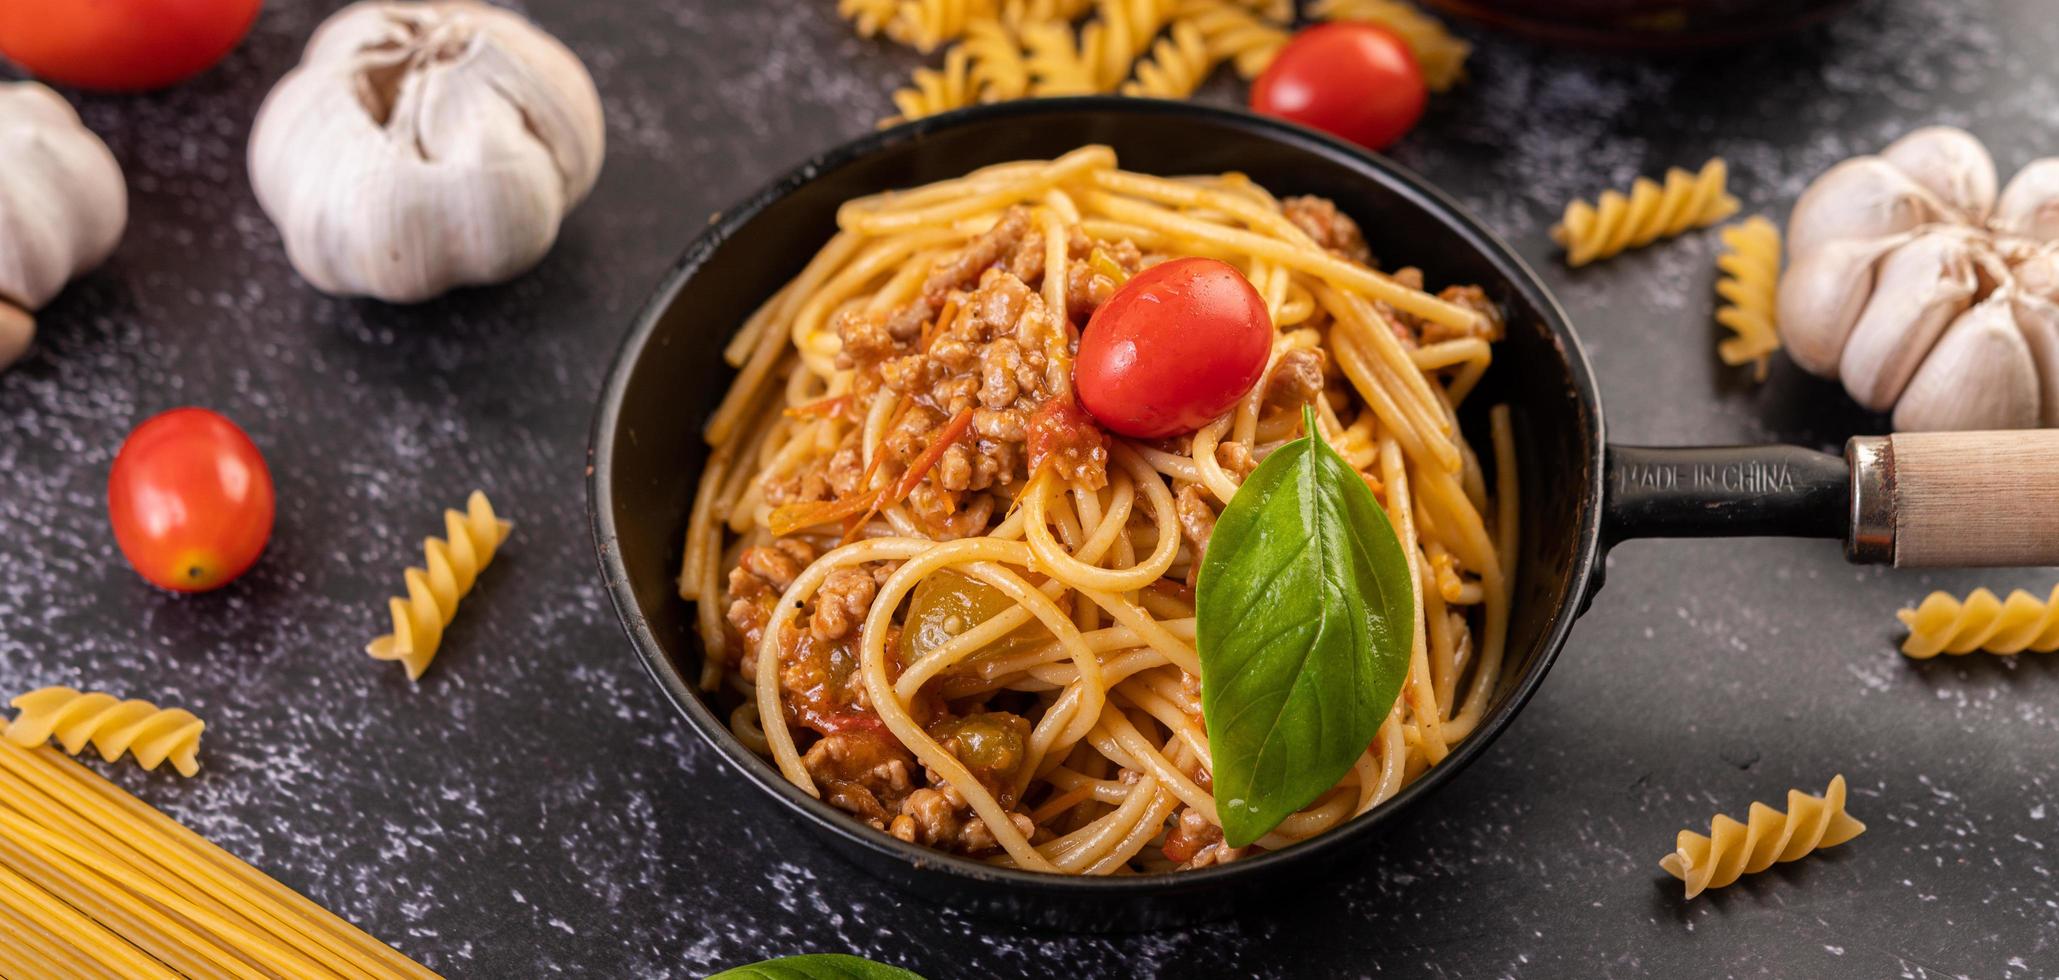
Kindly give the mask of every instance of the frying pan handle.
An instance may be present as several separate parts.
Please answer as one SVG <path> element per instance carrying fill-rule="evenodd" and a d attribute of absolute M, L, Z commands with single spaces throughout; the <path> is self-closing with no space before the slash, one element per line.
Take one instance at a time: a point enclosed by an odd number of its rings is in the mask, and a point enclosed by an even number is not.
<path fill-rule="evenodd" d="M 1842 538 L 1850 560 L 1908 567 L 2005 567 L 2059 564 L 2059 430 L 1899 434 L 1852 438 L 1842 458 L 1789 445 L 1669 448 L 1608 446 L 1603 531 L 1606 546 L 1631 538 L 1772 536 Z"/>
<path fill-rule="evenodd" d="M 1773 536 L 1843 538 L 1849 525 L 1850 469 L 1842 458 L 1798 447 L 1784 445 L 1662 448 L 1612 445 L 1607 448 L 1603 532 L 1606 545 L 1635 538 L 1724 537 Z"/>

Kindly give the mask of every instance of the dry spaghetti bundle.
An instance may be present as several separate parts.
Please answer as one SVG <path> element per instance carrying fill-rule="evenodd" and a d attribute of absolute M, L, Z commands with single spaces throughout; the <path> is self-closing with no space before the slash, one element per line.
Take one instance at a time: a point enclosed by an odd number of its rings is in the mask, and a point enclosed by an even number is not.
<path fill-rule="evenodd" d="M 725 352 L 739 376 L 705 429 L 712 452 L 694 501 L 680 582 L 707 648 L 702 685 L 728 699 L 735 734 L 772 758 L 791 782 L 901 839 L 1040 871 L 1103 874 L 1199 867 L 1241 856 L 1222 842 L 1201 711 L 1192 583 L 1215 519 L 1259 459 L 1300 434 L 1302 405 L 1313 405 L 1319 433 L 1380 496 L 1417 578 L 1412 664 L 1400 700 L 1356 765 L 1335 787 L 1256 844 L 1277 849 L 1337 826 L 1395 794 L 1475 730 L 1502 681 L 1516 527 L 1514 449 L 1506 411 L 1491 411 L 1492 453 L 1475 453 L 1455 415 L 1488 365 L 1500 318 L 1478 290 L 1454 285 L 1432 295 L 1413 269 L 1375 270 L 1357 226 L 1327 200 L 1276 196 L 1238 174 L 1167 179 L 1119 170 L 1112 150 L 1093 145 L 1056 159 L 998 164 L 946 182 L 846 203 L 835 238 L 744 324 Z M 1107 437 L 1081 415 L 1070 391 L 1072 347 L 1085 320 L 1131 274 L 1174 256 L 1214 256 L 1242 271 L 1263 298 L 1275 330 L 1263 377 L 1233 409 L 1190 435 L 1146 442 Z"/>
<path fill-rule="evenodd" d="M 236 978 L 433 978 L 431 972 L 48 747 L 28 749 L 0 739 L 0 975 L 15 978 L 64 978 L 68 980 L 158 980 Z"/>

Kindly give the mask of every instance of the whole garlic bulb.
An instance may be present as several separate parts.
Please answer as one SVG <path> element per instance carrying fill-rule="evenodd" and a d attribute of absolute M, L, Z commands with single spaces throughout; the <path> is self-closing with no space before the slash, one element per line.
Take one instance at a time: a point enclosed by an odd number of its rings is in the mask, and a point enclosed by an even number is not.
<path fill-rule="evenodd" d="M 85 126 L 70 105 L 46 86 L 28 82 L 0 83 L 0 369 L 5 369 L 25 352 L 33 334 L 32 312 L 48 302 L 72 277 L 99 264 L 113 251 L 126 225 L 127 192 L 119 165 L 105 144 Z"/>
<path fill-rule="evenodd" d="M 594 82 L 572 51 L 517 14 L 470 0 L 360 0 L 327 19 L 310 39 L 300 63 L 267 96 L 253 125 L 248 160 L 255 194 L 281 232 L 294 268 L 321 291 L 403 302 L 422 301 L 458 286 L 505 281 L 535 265 L 552 245 L 563 217 L 593 186 L 605 154 L 602 110 Z"/>
<path fill-rule="evenodd" d="M 1994 162 L 1981 142 L 1961 130 L 1938 126 L 1912 131 L 1876 155 L 1845 160 L 1818 177 L 1795 204 L 1788 231 L 1789 267 L 1780 282 L 1777 313 L 1782 337 L 1796 363 L 1819 376 L 1842 380 L 1853 399 L 1873 410 L 1893 410 L 1894 426 L 1903 430 L 1951 430 L 2059 426 L 2059 157 L 2034 161 L 1998 192 Z"/>

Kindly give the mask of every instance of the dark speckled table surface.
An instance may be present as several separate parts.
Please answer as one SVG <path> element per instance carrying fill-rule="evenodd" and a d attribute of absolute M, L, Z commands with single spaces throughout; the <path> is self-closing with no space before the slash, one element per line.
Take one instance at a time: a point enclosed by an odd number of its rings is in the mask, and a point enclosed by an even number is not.
<path fill-rule="evenodd" d="M 601 593 L 586 525 L 583 474 L 589 418 L 610 351 L 661 272 L 711 214 L 811 152 L 869 130 L 915 56 L 851 36 L 824 1 L 531 0 L 525 8 L 586 60 L 606 102 L 608 158 L 599 184 L 540 267 L 518 280 L 410 309 L 324 297 L 294 275 L 245 178 L 247 124 L 330 3 L 270 2 L 249 40 L 218 69 L 168 92 L 130 98 L 69 93 L 127 171 L 133 218 L 118 253 L 47 308 L 35 352 L 0 380 L 0 692 L 57 683 L 146 694 L 209 719 L 202 775 L 189 781 L 112 766 L 115 779 L 297 888 L 451 977 L 688 977 L 777 953 L 842 950 L 894 961 L 939 980 L 989 976 L 2054 977 L 2059 959 L 2059 658 L 1903 660 L 1893 612 L 1935 588 L 2052 587 L 2054 570 L 1928 574 L 1850 568 L 1823 542 L 1637 543 L 1616 552 L 1602 592 L 1541 693 L 1491 752 L 1342 875 L 1268 916 L 1128 937 L 1037 934 L 972 920 L 869 881 L 784 817 L 690 735 L 633 658 Z M 1869 0 L 1830 24 L 1751 49 L 1648 60 L 1546 49 L 1477 31 L 1471 82 L 1442 97 L 1393 155 L 1463 200 L 1540 268 L 1582 329 L 1618 441 L 1784 441 L 1827 447 L 1884 424 L 1783 362 L 1761 386 L 1713 361 L 1713 235 L 1697 234 L 1576 273 L 1560 265 L 1544 231 L 1567 197 L 1722 153 L 1746 208 L 1779 216 L 1816 172 L 1927 122 L 1957 123 L 1986 138 L 2005 173 L 2059 146 L 2059 22 L 2048 0 Z M 188 402 L 226 411 L 268 454 L 282 501 L 270 552 L 248 577 L 213 595 L 180 599 L 145 586 L 119 559 L 104 514 L 105 473 L 123 434 L 148 414 Z M 1677 831 L 1839 772 L 1870 832 L 1853 844 L 1689 903 L 1656 865 Z M 438 511 L 477 485 L 519 525 L 421 684 L 360 652 Z"/>

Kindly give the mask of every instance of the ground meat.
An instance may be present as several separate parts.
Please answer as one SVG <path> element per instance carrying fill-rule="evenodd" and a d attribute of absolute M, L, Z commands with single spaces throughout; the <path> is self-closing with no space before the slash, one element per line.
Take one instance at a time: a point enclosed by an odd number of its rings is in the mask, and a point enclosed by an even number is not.
<path fill-rule="evenodd" d="M 990 830 L 955 788 L 946 784 L 933 789 L 918 789 L 907 795 L 900 805 L 901 814 L 893 820 L 889 831 L 899 839 L 970 856 L 993 853 L 999 847 Z M 1035 825 L 1025 813 L 1009 813 L 1009 819 L 1016 829 L 1026 836 L 1034 833 Z"/>
<path fill-rule="evenodd" d="M 1326 360 L 1324 352 L 1318 349 L 1291 348 L 1283 352 L 1268 380 L 1265 398 L 1269 405 L 1293 409 L 1310 404 L 1323 392 L 1325 384 L 1324 367 Z"/>
<path fill-rule="evenodd" d="M 1202 852 L 1222 842 L 1222 830 L 1200 813 L 1191 808 L 1182 808 L 1174 822 L 1173 828 L 1168 834 L 1162 849 L 1164 856 L 1169 860 L 1187 868 Z"/>
<path fill-rule="evenodd" d="M 1326 198 L 1310 196 L 1284 198 L 1281 205 L 1285 216 L 1310 236 L 1320 246 L 1342 258 L 1367 265 L 1371 264 L 1371 254 L 1360 229 L 1352 219 L 1338 210 L 1334 203 Z"/>
<path fill-rule="evenodd" d="M 861 403 L 881 387 L 902 396 L 873 467 L 863 463 L 860 430 L 852 429 L 831 456 L 811 462 L 763 488 L 770 504 L 842 500 L 863 491 L 867 468 L 877 469 L 874 487 L 898 479 L 916 465 L 933 466 L 907 493 L 906 503 L 923 519 L 924 531 L 941 538 L 979 533 L 994 507 L 983 495 L 996 487 L 1005 496 L 1048 458 L 1059 477 L 1105 487 L 1108 438 L 1076 404 L 1071 389 L 1072 354 L 1078 342 L 1074 319 L 1088 317 L 1145 259 L 1133 243 L 1097 241 L 1074 228 L 1067 241 L 1068 267 L 1067 312 L 1047 307 L 1039 286 L 1044 274 L 1044 239 L 1031 225 L 1027 209 L 1012 208 L 988 231 L 931 270 L 916 300 L 890 314 L 847 310 L 833 324 L 844 345 L 840 363 L 859 370 L 852 396 Z"/>
<path fill-rule="evenodd" d="M 1490 342 L 1501 340 L 1504 332 L 1500 310 L 1478 285 L 1448 287 L 1438 294 L 1440 298 L 1480 314 L 1478 320 L 1470 328 L 1455 328 L 1428 321 L 1421 323 L 1421 338 L 1424 343 L 1435 343 L 1446 340 L 1477 336 Z"/>
<path fill-rule="evenodd" d="M 910 775 L 915 760 L 888 735 L 870 730 L 827 735 L 814 743 L 802 758 L 802 765 L 816 783 L 826 801 L 858 817 L 877 829 L 886 830 L 889 817 L 898 813 L 914 787 Z"/>
<path fill-rule="evenodd" d="M 844 567 L 831 572 L 816 593 L 814 611 L 810 619 L 810 631 L 818 640 L 839 640 L 849 635 L 863 620 L 876 594 L 876 583 L 871 573 L 860 567 Z"/>
<path fill-rule="evenodd" d="M 1096 490 L 1106 485 L 1106 468 L 1109 457 L 1108 437 L 1077 402 L 1076 398 L 1068 394 L 1046 400 L 1031 417 L 1026 440 L 1029 467 L 1032 471 L 1049 464 L 1060 477 L 1081 482 Z"/>
<path fill-rule="evenodd" d="M 980 494 L 957 500 L 954 495 L 937 491 L 928 482 L 917 486 L 908 499 L 907 504 L 934 540 L 953 540 L 985 533 L 994 511 L 995 499 L 988 494 Z M 976 460 L 977 467 L 984 468 L 991 464 L 983 458 Z"/>
<path fill-rule="evenodd" d="M 864 464 L 860 447 L 855 444 L 843 447 L 831 456 L 825 470 L 825 479 L 838 497 L 848 496 L 858 490 L 863 476 Z"/>
<path fill-rule="evenodd" d="M 1111 297 L 1127 278 L 1141 269 L 1144 261 L 1141 251 L 1127 239 L 1112 243 L 1097 242 L 1075 228 L 1068 243 L 1068 264 L 1066 290 L 1067 314 L 1074 324 L 1085 324 L 1096 310 Z M 1120 271 L 1120 276 L 1111 276 L 1108 269 L 1093 260 L 1097 250 Z"/>
<path fill-rule="evenodd" d="M 1233 441 L 1225 441 L 1218 444 L 1216 454 L 1218 464 L 1226 470 L 1236 474 L 1241 478 L 1246 477 L 1256 468 L 1257 462 L 1252 455 L 1247 443 Z"/>
<path fill-rule="evenodd" d="M 729 574 L 727 588 L 729 599 L 727 619 L 743 642 L 739 650 L 741 671 L 747 679 L 755 675 L 755 657 L 742 654 L 756 649 L 779 596 L 791 585 L 802 569 L 818 556 L 816 549 L 800 539 L 782 538 L 771 545 L 745 549 L 739 557 L 739 564 Z"/>
<path fill-rule="evenodd" d="M 1204 501 L 1200 487 L 1192 483 L 1182 487 L 1175 497 L 1175 512 L 1184 535 L 1192 545 L 1195 566 L 1199 566 L 1216 523 L 1216 516 Z"/>
<path fill-rule="evenodd" d="M 895 339 L 887 330 L 886 315 L 880 312 L 863 310 L 845 310 L 832 321 L 832 329 L 841 339 L 840 364 L 870 363 L 890 354 L 896 348 Z"/>
<path fill-rule="evenodd" d="M 767 480 L 764 487 L 764 496 L 767 503 L 775 507 L 785 504 L 831 500 L 836 489 L 829 475 L 827 461 L 817 459 L 806 463 L 787 477 Z"/>
<path fill-rule="evenodd" d="M 916 337 L 923 324 L 931 320 L 942 307 L 950 291 L 971 286 L 988 267 L 1012 258 L 1011 252 L 1023 241 L 1029 228 L 1029 211 L 1017 205 L 1006 211 L 994 226 L 952 257 L 937 264 L 928 275 L 916 300 L 891 315 L 885 322 L 885 331 L 897 341 L 907 341 Z"/>

